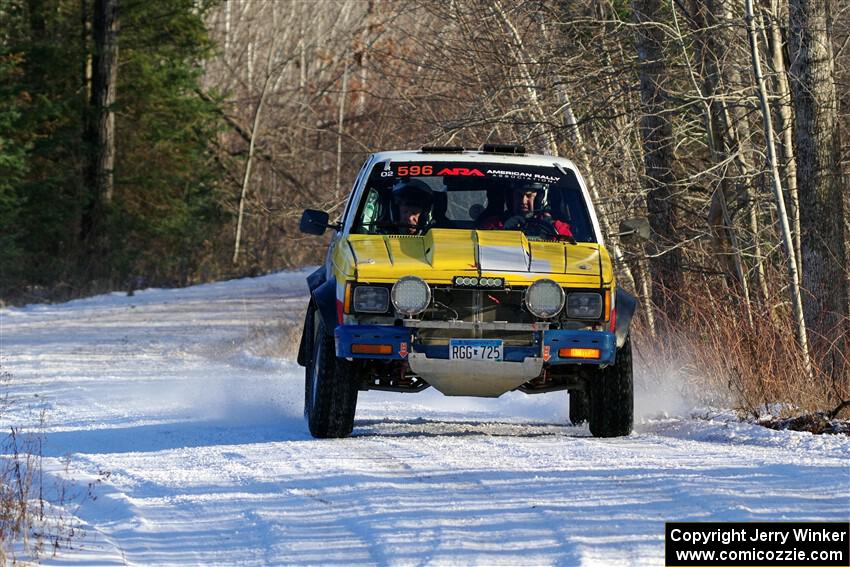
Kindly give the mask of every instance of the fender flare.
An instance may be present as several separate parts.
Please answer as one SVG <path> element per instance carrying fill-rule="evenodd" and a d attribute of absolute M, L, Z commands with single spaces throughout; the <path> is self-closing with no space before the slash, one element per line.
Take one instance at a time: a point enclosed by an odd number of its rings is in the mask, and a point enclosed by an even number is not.
<path fill-rule="evenodd" d="M 306 279 L 307 279 L 308 288 L 311 293 L 318 287 L 325 282 L 326 276 L 326 271 L 325 267 L 321 266 L 309 274 Z"/>
<path fill-rule="evenodd" d="M 312 357 L 313 345 L 313 336 L 314 314 L 318 309 L 325 322 L 325 327 L 332 334 L 337 325 L 336 302 L 336 285 L 335 278 L 326 279 L 326 271 L 324 267 L 319 267 L 307 277 L 307 281 L 311 296 L 306 313 L 297 357 L 298 364 L 306 367 Z"/>
<path fill-rule="evenodd" d="M 333 336 L 334 331 L 338 324 L 336 288 L 336 279 L 332 278 L 327 280 L 311 292 L 312 302 L 318 310 L 325 323 L 325 328 L 329 336 Z"/>
<path fill-rule="evenodd" d="M 615 300 L 616 318 L 615 325 L 616 345 L 618 349 L 624 345 L 629 333 L 631 322 L 637 307 L 637 299 L 630 293 L 618 287 L 616 290 Z"/>

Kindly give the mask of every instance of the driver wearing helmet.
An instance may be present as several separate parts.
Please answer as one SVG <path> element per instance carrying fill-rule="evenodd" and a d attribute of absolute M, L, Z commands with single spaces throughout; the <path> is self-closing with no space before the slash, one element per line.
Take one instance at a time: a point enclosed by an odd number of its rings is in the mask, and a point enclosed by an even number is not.
<path fill-rule="evenodd" d="M 431 209 L 433 202 L 433 193 L 430 187 L 425 182 L 415 179 L 408 179 L 395 188 L 392 193 L 394 203 L 397 207 L 399 215 L 398 222 L 400 234 L 418 235 L 424 233 L 430 227 L 431 215 Z"/>
<path fill-rule="evenodd" d="M 547 223 L 552 226 L 555 232 L 559 235 L 571 237 L 573 236 L 570 226 L 565 222 L 553 218 L 549 212 L 544 210 L 535 211 L 535 204 L 538 194 L 544 191 L 544 186 L 538 182 L 533 182 L 514 188 L 509 194 L 509 201 L 508 210 L 500 216 L 493 216 L 483 222 L 482 229 L 497 229 L 520 230 L 530 220 Z"/>

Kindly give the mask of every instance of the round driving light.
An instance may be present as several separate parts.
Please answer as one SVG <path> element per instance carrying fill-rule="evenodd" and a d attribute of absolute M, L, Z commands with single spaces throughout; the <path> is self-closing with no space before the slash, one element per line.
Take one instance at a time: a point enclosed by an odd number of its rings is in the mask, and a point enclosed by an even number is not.
<path fill-rule="evenodd" d="M 430 302 L 431 296 L 431 290 L 427 283 L 415 276 L 405 276 L 398 280 L 392 288 L 391 297 L 392 302 L 397 311 L 406 316 L 412 316 L 420 313 L 425 310 Z"/>
<path fill-rule="evenodd" d="M 551 318 L 561 311 L 564 305 L 565 299 L 565 295 L 563 289 L 555 282 L 549 279 L 542 279 L 535 282 L 527 289 L 524 300 L 527 308 L 534 315 L 540 318 Z"/>

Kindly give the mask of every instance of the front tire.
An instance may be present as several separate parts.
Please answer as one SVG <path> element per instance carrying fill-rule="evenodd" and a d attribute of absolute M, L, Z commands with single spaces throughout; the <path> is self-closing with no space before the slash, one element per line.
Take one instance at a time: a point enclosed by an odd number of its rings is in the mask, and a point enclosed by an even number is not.
<path fill-rule="evenodd" d="M 314 332 L 312 357 L 305 369 L 305 399 L 304 412 L 311 435 L 317 438 L 337 438 L 348 437 L 352 432 L 358 392 L 358 385 L 353 372 L 351 362 L 335 357 L 334 338 L 327 335 L 325 325 L 317 309 L 313 325 Z"/>
<path fill-rule="evenodd" d="M 625 436 L 630 434 L 633 424 L 633 379 L 631 342 L 628 336 L 625 343 L 616 353 L 615 363 L 601 370 L 595 378 L 590 381 L 589 397 L 590 405 L 589 426 L 593 436 L 602 438 Z"/>

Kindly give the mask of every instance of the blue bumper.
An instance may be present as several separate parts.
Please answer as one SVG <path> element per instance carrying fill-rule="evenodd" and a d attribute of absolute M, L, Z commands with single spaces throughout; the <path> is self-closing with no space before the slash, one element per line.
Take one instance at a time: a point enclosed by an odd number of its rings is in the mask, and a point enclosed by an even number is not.
<path fill-rule="evenodd" d="M 335 328 L 336 357 L 394 360 L 405 359 L 410 350 L 411 332 L 408 328 L 402 327 L 375 325 L 340 325 Z M 390 345 L 391 350 L 390 354 L 356 354 L 351 351 L 354 344 L 363 345 Z"/>
<path fill-rule="evenodd" d="M 548 364 L 573 364 L 577 363 L 590 364 L 613 364 L 616 353 L 616 335 L 611 332 L 568 330 L 552 330 L 543 332 L 544 359 L 548 349 Z M 589 348 L 600 349 L 600 359 L 587 359 L 565 358 L 560 357 L 559 350 L 565 348 Z"/>
<path fill-rule="evenodd" d="M 597 331 L 571 330 L 549 330 L 534 332 L 534 344 L 527 346 L 503 346 L 503 360 L 510 362 L 521 362 L 528 357 L 538 357 L 543 355 L 546 365 L 569 364 L 582 364 L 605 365 L 614 363 L 616 351 L 616 338 L 614 333 Z M 411 350 L 424 353 L 430 358 L 449 359 L 449 346 L 416 345 L 414 330 L 404 327 L 373 325 L 340 325 L 335 328 L 336 357 L 393 360 L 403 360 Z M 563 358 L 559 355 L 559 350 L 565 348 L 590 348 L 599 349 L 600 355 L 599 359 Z M 352 344 L 365 345 L 389 345 L 391 350 L 390 354 L 356 354 L 352 352 Z"/>

